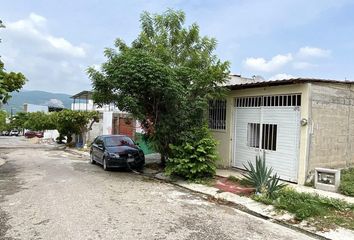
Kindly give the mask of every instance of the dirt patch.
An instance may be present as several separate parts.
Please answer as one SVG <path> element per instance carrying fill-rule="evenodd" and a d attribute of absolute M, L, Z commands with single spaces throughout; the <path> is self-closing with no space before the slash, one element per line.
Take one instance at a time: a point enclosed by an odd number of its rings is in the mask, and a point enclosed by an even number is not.
<path fill-rule="evenodd" d="M 238 182 L 229 180 L 228 178 L 217 176 L 213 185 L 213 186 L 217 188 L 221 191 L 226 192 L 230 192 L 238 195 L 245 196 L 249 196 L 253 194 L 255 190 L 254 189 L 254 188 L 244 186 Z"/>

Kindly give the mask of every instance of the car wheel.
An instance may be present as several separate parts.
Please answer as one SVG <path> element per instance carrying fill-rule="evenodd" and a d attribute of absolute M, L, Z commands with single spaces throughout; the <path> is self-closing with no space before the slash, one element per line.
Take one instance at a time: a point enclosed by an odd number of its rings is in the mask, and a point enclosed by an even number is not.
<path fill-rule="evenodd" d="M 142 172 L 144 168 L 144 164 L 139 164 L 141 165 L 136 166 L 136 170 L 140 172 Z"/>
<path fill-rule="evenodd" d="M 92 152 L 90 155 L 90 162 L 91 164 L 95 164 L 95 162 Z"/>
<path fill-rule="evenodd" d="M 103 161 L 103 169 L 104 171 L 108 171 L 107 162 L 106 164 L 106 159 L 104 156 Z"/>

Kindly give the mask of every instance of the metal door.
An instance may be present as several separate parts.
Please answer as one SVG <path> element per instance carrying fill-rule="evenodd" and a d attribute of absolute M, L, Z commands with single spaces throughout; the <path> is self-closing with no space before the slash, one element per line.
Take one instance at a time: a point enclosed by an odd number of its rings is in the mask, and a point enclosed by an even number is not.
<path fill-rule="evenodd" d="M 254 164 L 256 156 L 264 153 L 267 166 L 272 167 L 274 172 L 278 174 L 282 179 L 294 182 L 297 182 L 298 168 L 299 144 L 300 120 L 300 106 L 261 106 L 265 104 L 258 104 L 247 107 L 235 107 L 234 121 L 235 120 L 233 143 L 233 166 L 244 169 L 244 165 L 248 166 L 248 161 Z"/>

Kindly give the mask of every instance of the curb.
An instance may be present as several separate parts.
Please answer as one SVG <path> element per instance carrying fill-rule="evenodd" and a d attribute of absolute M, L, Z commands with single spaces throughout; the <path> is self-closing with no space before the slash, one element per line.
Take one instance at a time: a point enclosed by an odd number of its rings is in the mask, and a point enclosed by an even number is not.
<path fill-rule="evenodd" d="M 0 158 L 0 167 L 6 163 L 6 161 L 4 159 Z"/>

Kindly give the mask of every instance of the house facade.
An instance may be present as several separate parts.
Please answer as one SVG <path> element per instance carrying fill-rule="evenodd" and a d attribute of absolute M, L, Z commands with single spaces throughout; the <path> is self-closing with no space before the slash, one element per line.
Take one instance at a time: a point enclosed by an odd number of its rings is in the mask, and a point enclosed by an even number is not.
<path fill-rule="evenodd" d="M 72 96 L 73 102 L 71 105 L 71 110 L 80 111 L 95 111 L 99 112 L 99 122 L 93 124 L 90 131 L 88 132 L 86 137 L 87 141 L 85 142 L 92 142 L 98 135 L 113 134 L 121 134 L 129 136 L 134 138 L 135 132 L 139 130 L 137 123 L 130 118 L 128 113 L 121 111 L 113 104 L 106 104 L 102 106 L 95 104 L 92 98 L 92 91 L 82 91 Z M 82 146 L 86 143 L 83 143 L 83 136 L 76 136 L 75 140 L 76 140 L 78 146 Z"/>
<path fill-rule="evenodd" d="M 342 168 L 354 165 L 354 82 L 316 79 L 299 78 L 286 80 L 268 81 L 257 81 L 253 79 L 247 79 L 228 86 L 230 90 L 225 100 L 216 100 L 210 103 L 209 114 L 209 125 L 215 138 L 219 141 L 218 148 L 221 160 L 220 167 L 232 167 L 242 169 L 249 161 L 254 163 L 256 155 L 264 155 L 268 166 L 272 167 L 275 172 L 284 180 L 304 184 L 307 178 L 312 175 L 315 167 L 334 168 Z"/>

